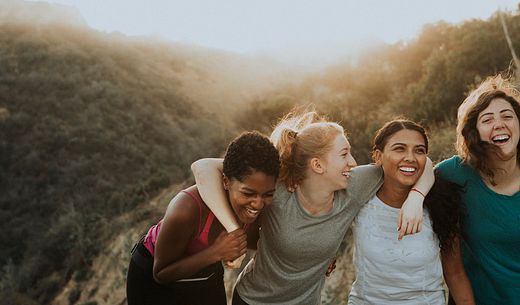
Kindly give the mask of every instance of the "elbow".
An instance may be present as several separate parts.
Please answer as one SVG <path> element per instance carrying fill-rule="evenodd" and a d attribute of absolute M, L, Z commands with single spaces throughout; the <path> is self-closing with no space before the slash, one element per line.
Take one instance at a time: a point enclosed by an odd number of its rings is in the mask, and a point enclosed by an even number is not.
<path fill-rule="evenodd" d="M 201 168 L 205 167 L 204 166 L 205 161 L 204 159 L 201 159 L 197 160 L 191 164 L 191 171 L 195 174 L 199 172 L 200 172 Z"/>
<path fill-rule="evenodd" d="M 157 283 L 161 285 L 168 285 L 171 281 L 172 280 L 168 278 L 165 278 L 165 271 L 167 271 L 163 268 L 156 267 L 155 264 L 154 264 L 152 273 L 154 281 Z"/>
<path fill-rule="evenodd" d="M 155 282 L 161 285 L 165 285 L 166 283 L 162 277 L 161 279 L 161 272 L 156 270 L 155 271 L 155 267 L 152 273 L 153 273 L 153 278 Z"/>

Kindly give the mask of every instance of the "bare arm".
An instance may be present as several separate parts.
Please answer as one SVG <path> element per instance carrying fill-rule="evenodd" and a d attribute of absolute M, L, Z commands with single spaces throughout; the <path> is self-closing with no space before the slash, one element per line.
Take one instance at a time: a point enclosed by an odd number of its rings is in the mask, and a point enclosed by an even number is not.
<path fill-rule="evenodd" d="M 165 216 L 155 245 L 155 249 L 153 269 L 153 276 L 156 282 L 164 285 L 168 285 L 180 279 L 192 276 L 204 268 L 212 264 L 221 260 L 229 260 L 234 259 L 245 253 L 246 249 L 246 238 L 244 230 L 238 230 L 231 233 L 222 232 L 218 238 L 207 248 L 190 256 L 184 257 L 184 254 L 188 245 L 198 231 L 199 211 L 198 206 L 186 194 L 178 194 L 171 202 Z"/>
<path fill-rule="evenodd" d="M 423 204 L 425 196 L 429 192 L 435 181 L 433 170 L 433 165 L 431 160 L 428 157 L 423 173 L 410 192 L 401 209 L 398 222 L 399 238 L 400 240 L 405 235 L 413 234 L 421 231 L 422 226 L 423 208 Z"/>
<path fill-rule="evenodd" d="M 208 158 L 197 160 L 191 165 L 191 169 L 194 175 L 197 186 L 202 199 L 214 214 L 228 232 L 232 232 L 236 230 L 240 227 L 234 213 L 228 203 L 222 181 L 223 159 Z M 235 268 L 239 268 L 244 256 L 233 262 L 225 262 L 228 267 Z"/>
<path fill-rule="evenodd" d="M 222 181 L 223 159 L 209 158 L 197 160 L 191 165 L 191 169 L 194 175 L 200 196 L 228 232 L 234 231 L 240 227 L 232 210 L 228 203 Z"/>
<path fill-rule="evenodd" d="M 465 272 L 461 256 L 459 239 L 457 237 L 453 243 L 453 248 L 451 252 L 448 250 L 442 251 L 442 263 L 445 281 L 454 300 L 457 305 L 474 305 L 475 303 L 471 285 Z"/>

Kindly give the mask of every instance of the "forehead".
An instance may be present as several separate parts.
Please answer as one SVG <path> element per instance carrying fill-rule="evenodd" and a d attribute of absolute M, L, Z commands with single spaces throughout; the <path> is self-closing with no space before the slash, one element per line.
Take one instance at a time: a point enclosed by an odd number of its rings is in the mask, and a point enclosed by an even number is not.
<path fill-rule="evenodd" d="M 334 142 L 334 147 L 337 149 L 350 148 L 350 144 L 344 134 L 339 134 L 335 137 Z"/>
<path fill-rule="evenodd" d="M 426 144 L 423 136 L 419 131 L 407 129 L 403 129 L 399 131 L 390 136 L 387 141 L 386 146 L 401 143 L 409 145 L 424 145 Z"/>
<path fill-rule="evenodd" d="M 491 112 L 500 112 L 500 111 L 508 109 L 514 112 L 512 105 L 507 101 L 504 99 L 500 98 L 496 98 L 491 101 L 487 108 L 484 109 L 479 115 L 480 115 Z"/>
<path fill-rule="evenodd" d="M 257 171 L 253 171 L 252 173 L 244 177 L 242 181 L 235 180 L 241 188 L 246 188 L 258 190 L 269 190 L 274 188 L 276 181 L 275 176 L 266 175 L 265 173 Z"/>

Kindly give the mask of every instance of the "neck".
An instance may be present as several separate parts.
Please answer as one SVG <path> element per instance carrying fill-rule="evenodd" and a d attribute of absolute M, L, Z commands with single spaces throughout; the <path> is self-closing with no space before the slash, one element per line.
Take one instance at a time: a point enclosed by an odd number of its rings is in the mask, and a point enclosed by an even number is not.
<path fill-rule="evenodd" d="M 314 215 L 320 215 L 325 214 L 330 211 L 333 205 L 334 191 L 327 190 L 316 183 L 313 183 L 312 179 L 306 179 L 297 187 L 296 192 L 297 197 L 300 204 L 309 214 Z"/>
<path fill-rule="evenodd" d="M 378 189 L 377 195 L 384 203 L 392 207 L 397 208 L 401 208 L 408 195 L 410 191 L 411 187 L 404 186 L 398 185 L 393 185 L 389 182 L 385 181 L 379 190 Z"/>
<path fill-rule="evenodd" d="M 520 164 L 518 164 L 516 154 L 508 160 L 501 160 L 497 158 L 493 158 L 491 161 L 492 166 L 494 170 L 493 171 L 494 175 L 493 179 L 496 185 L 502 185 L 507 184 L 519 178 L 520 172 Z"/>

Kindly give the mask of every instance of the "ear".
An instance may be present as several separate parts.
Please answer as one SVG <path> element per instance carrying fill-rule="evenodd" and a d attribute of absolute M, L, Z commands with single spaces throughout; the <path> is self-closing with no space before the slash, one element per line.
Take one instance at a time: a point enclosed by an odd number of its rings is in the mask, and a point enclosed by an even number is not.
<path fill-rule="evenodd" d="M 225 190 L 229 190 L 229 184 L 230 182 L 228 177 L 224 174 L 222 174 L 222 179 L 223 187 Z"/>
<path fill-rule="evenodd" d="M 316 157 L 315 157 L 310 160 L 310 167 L 312 171 L 318 174 L 322 174 L 326 172 L 326 168 L 325 165 L 322 160 Z"/>
<path fill-rule="evenodd" d="M 373 158 L 376 164 L 376 165 L 381 166 L 382 164 L 382 152 L 378 149 L 373 152 Z"/>

